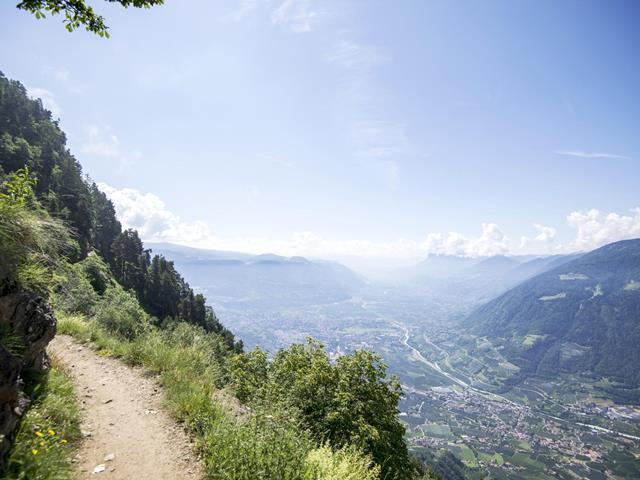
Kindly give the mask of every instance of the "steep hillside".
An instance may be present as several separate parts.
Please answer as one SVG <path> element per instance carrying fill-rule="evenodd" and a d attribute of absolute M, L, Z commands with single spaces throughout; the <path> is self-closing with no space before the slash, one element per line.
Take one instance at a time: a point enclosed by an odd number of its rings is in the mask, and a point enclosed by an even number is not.
<path fill-rule="evenodd" d="M 49 386 L 45 348 L 58 328 L 97 349 L 101 355 L 118 357 L 131 364 L 144 366 L 158 376 L 166 392 L 169 411 L 185 426 L 197 442 L 207 478 L 321 480 L 347 478 L 368 480 L 418 478 L 417 464 L 411 459 L 404 438 L 405 428 L 397 416 L 401 389 L 398 379 L 386 374 L 387 366 L 371 351 L 356 351 L 333 362 L 322 345 L 313 341 L 276 352 L 272 358 L 258 349 L 243 355 L 241 342 L 220 323 L 202 294 L 196 294 L 170 260 L 161 255 L 152 256 L 134 229 L 122 230 L 111 202 L 82 173 L 82 168 L 66 147 L 65 135 L 39 100 L 30 100 L 23 85 L 0 76 L 0 363 L 2 367 L 0 405 L 0 476 L 8 464 L 12 478 L 70 479 L 72 443 L 55 435 L 64 429 L 63 416 L 53 415 L 31 424 L 18 423 L 29 403 L 24 386 L 43 391 L 60 410 L 70 410 L 71 387 L 66 389 L 65 401 Z M 344 267 L 270 255 L 242 258 L 214 258 L 207 260 L 199 257 L 192 262 L 238 262 L 249 270 L 240 279 L 246 282 L 260 269 L 277 269 L 269 278 L 282 281 L 268 292 L 295 287 L 295 272 L 305 272 L 294 295 L 315 288 L 314 283 L 346 285 L 359 280 Z M 244 400 L 252 413 L 240 421 L 226 409 L 226 403 Z M 107 422 L 105 435 L 118 435 L 117 422 Z M 36 380 L 28 379 L 29 369 L 45 367 Z M 47 442 L 55 442 L 56 448 L 48 454 Z M 24 473 L 28 463 L 37 473 Z M 106 399 L 97 405 L 110 405 L 113 399 Z M 9 452 L 7 464 L 1 459 Z M 18 425 L 28 425 L 26 433 Z"/>
<path fill-rule="evenodd" d="M 532 278 L 476 310 L 466 319 L 465 324 L 473 333 L 489 337 L 496 344 L 502 347 L 504 356 L 521 368 L 521 377 L 533 374 L 551 376 L 564 372 L 576 372 L 608 377 L 622 383 L 625 387 L 636 388 L 640 385 L 640 275 L 640 239 L 612 243 Z"/>
<path fill-rule="evenodd" d="M 149 244 L 153 251 L 160 254 L 173 261 L 176 266 L 194 286 L 198 290 L 217 303 L 228 304 L 242 303 L 265 307 L 280 305 L 284 302 L 289 306 L 312 303 L 320 303 L 340 301 L 348 298 L 364 286 L 363 280 L 345 266 L 333 262 L 311 261 L 302 257 L 286 257 L 270 254 L 258 255 L 198 249 L 169 244 Z"/>
<path fill-rule="evenodd" d="M 66 136 L 39 100 L 30 100 L 24 86 L 19 82 L 7 79 L 0 71 L 0 181 L 20 171 L 27 172 L 36 197 L 29 200 L 33 206 L 45 209 L 50 216 L 62 222 L 72 234 L 75 246 L 65 253 L 69 261 L 76 262 L 93 253 L 105 261 L 116 279 L 125 289 L 133 291 L 146 311 L 153 316 L 158 324 L 170 321 L 185 321 L 222 334 L 230 347 L 240 350 L 242 345 L 236 344 L 232 333 L 222 326 L 202 295 L 195 294 L 171 262 L 158 255 L 152 257 L 135 230 L 123 230 L 115 215 L 113 204 L 97 186 L 83 175 L 82 167 L 66 146 Z"/>

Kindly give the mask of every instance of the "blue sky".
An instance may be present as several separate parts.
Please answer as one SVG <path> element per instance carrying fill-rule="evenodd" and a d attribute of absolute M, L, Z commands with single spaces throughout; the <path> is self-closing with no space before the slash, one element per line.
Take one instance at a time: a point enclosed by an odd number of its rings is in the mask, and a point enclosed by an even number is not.
<path fill-rule="evenodd" d="M 111 27 L 109 41 L 81 31 L 68 34 L 57 17 L 38 21 L 4 1 L 0 7 L 0 71 L 22 82 L 60 117 L 75 156 L 113 199 L 124 224 L 138 228 L 147 240 L 165 240 L 215 248 L 335 257 L 347 255 L 416 258 L 431 252 L 479 255 L 502 253 L 550 253 L 591 248 L 616 239 L 640 236 L 640 135 L 640 54 L 640 5 L 634 1 L 321 1 L 305 0 L 187 1 L 167 0 L 166 5 L 145 11 L 125 10 L 101 1 L 92 2 Z"/>

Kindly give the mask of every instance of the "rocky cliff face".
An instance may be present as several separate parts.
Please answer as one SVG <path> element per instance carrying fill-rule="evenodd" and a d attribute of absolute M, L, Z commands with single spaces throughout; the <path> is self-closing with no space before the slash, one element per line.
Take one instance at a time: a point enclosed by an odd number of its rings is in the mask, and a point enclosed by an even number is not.
<path fill-rule="evenodd" d="M 31 293 L 21 292 L 0 297 L 0 473 L 4 470 L 6 454 L 9 452 L 11 435 L 30 403 L 23 391 L 22 373 L 30 369 L 42 369 L 47 367 L 49 362 L 46 352 L 46 345 L 53 339 L 56 329 L 56 320 L 50 307 L 42 297 Z"/>

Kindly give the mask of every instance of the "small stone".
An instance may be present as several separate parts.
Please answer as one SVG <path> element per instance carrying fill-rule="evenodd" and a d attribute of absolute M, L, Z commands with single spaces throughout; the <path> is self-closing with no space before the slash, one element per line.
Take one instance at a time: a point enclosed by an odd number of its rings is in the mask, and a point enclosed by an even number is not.
<path fill-rule="evenodd" d="M 114 453 L 110 453 L 106 455 L 105 454 L 104 460 L 105 462 L 109 462 L 114 460 L 115 459 L 115 455 Z"/>
<path fill-rule="evenodd" d="M 90 437 L 92 436 L 92 432 L 88 431 L 81 431 L 82 436 L 85 437 Z"/>
<path fill-rule="evenodd" d="M 94 468 L 92 473 L 95 474 L 103 472 L 106 470 L 106 466 L 103 464 L 99 464 Z"/>

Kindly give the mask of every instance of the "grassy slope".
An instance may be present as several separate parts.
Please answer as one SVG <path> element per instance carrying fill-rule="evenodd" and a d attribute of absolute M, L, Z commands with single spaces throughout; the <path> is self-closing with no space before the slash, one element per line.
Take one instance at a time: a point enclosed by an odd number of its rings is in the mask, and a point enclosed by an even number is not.
<path fill-rule="evenodd" d="M 33 404 L 24 417 L 16 434 L 13 448 L 8 459 L 7 479 L 67 480 L 74 477 L 73 467 L 71 457 L 80 438 L 80 414 L 77 406 L 72 383 L 63 370 L 54 361 L 54 366 L 46 372 L 28 380 L 26 393 L 33 399 Z"/>

